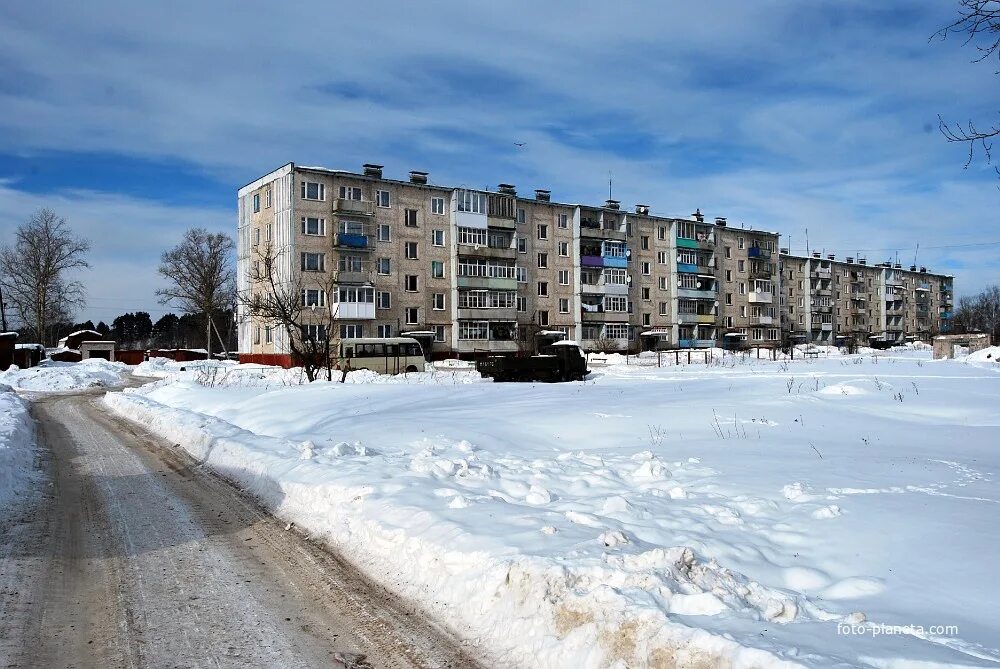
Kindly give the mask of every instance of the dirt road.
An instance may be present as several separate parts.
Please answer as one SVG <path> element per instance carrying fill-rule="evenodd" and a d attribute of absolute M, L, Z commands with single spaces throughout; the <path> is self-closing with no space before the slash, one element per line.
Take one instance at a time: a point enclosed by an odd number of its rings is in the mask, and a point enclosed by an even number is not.
<path fill-rule="evenodd" d="M 34 404 L 47 480 L 40 483 L 41 495 L 25 503 L 24 510 L 0 526 L 0 667 L 355 667 L 478 667 L 459 643 L 428 622 L 425 615 L 360 576 L 350 566 L 281 525 L 225 481 L 200 468 L 175 449 L 101 410 L 94 394 L 43 397 Z"/>

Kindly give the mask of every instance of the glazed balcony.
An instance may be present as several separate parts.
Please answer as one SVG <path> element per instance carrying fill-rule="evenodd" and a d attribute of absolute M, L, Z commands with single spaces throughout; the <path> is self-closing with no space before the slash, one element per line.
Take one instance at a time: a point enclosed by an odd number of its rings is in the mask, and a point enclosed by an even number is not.
<path fill-rule="evenodd" d="M 748 295 L 749 303 L 764 303 L 769 304 L 773 302 L 773 297 L 772 293 L 763 291 L 751 291 Z"/>
<path fill-rule="evenodd" d="M 754 259 L 769 260 L 771 257 L 771 252 L 763 248 L 757 247 L 749 247 L 747 250 L 747 257 Z"/>
<path fill-rule="evenodd" d="M 334 214 L 374 216 L 375 211 L 375 203 L 369 201 L 338 198 L 333 200 L 332 205 L 332 210 Z"/>
<path fill-rule="evenodd" d="M 334 246 L 354 250 L 370 250 L 369 243 L 369 239 L 368 235 L 351 233 L 336 233 L 334 240 Z"/>

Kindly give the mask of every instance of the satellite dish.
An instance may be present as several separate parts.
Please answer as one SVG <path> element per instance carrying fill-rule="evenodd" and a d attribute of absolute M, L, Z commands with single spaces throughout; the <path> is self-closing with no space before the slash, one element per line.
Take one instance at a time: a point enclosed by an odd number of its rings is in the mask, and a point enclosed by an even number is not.
<path fill-rule="evenodd" d="M 714 306 L 717 307 L 719 306 L 719 301 L 717 300 L 714 301 Z"/>
<path fill-rule="evenodd" d="M 702 283 L 703 282 L 699 281 L 696 284 L 697 289 L 702 287 Z"/>
<path fill-rule="evenodd" d="M 632 279 L 631 275 L 626 275 L 626 282 L 627 284 L 631 284 L 632 283 Z"/>

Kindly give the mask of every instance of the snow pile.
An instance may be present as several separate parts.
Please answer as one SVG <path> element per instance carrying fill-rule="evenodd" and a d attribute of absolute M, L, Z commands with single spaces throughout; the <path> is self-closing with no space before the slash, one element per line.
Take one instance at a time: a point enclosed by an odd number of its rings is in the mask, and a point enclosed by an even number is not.
<path fill-rule="evenodd" d="M 641 375 L 600 375 L 585 384 L 423 384 L 417 393 L 402 383 L 319 383 L 283 388 L 209 387 L 187 378 L 106 397 L 110 407 L 162 435 L 256 494 L 274 512 L 332 545 L 373 578 L 417 602 L 493 656 L 495 667 L 811 667 L 996 666 L 1000 659 L 993 622 L 1000 616 L 1000 586 L 992 574 L 1000 556 L 995 534 L 1000 427 L 995 408 L 1000 376 L 950 360 L 930 365 L 926 350 L 902 356 L 838 356 L 820 360 L 752 361 L 732 367 L 697 365 L 643 370 Z M 955 625 L 952 631 L 930 631 L 933 625 Z M 886 635 L 883 625 L 907 631 Z"/>
<path fill-rule="evenodd" d="M 0 372 L 0 383 L 6 384 L 19 391 L 50 392 L 69 391 L 97 387 L 109 387 L 122 385 L 131 369 L 123 363 L 111 362 L 96 357 L 76 363 L 46 360 L 36 367 L 22 370 L 14 366 L 4 372 Z"/>
<path fill-rule="evenodd" d="M 9 385 L 0 384 L 0 510 L 8 505 L 16 498 L 32 476 L 34 453 L 34 425 L 29 415 L 27 403 L 18 396 Z"/>
<path fill-rule="evenodd" d="M 448 385 L 492 382 L 492 379 L 482 377 L 478 372 L 461 369 L 450 371 L 412 372 L 393 375 L 379 374 L 369 370 L 358 370 L 349 372 L 344 380 L 346 384 L 427 384 Z"/>
<path fill-rule="evenodd" d="M 981 366 L 990 367 L 996 367 L 1000 362 L 1000 346 L 991 346 L 969 354 L 963 358 L 964 362 Z"/>

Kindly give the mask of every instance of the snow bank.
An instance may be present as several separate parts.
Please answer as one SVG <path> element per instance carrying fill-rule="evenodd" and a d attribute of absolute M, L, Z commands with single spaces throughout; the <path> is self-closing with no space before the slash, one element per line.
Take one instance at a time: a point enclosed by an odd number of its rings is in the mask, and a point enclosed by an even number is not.
<path fill-rule="evenodd" d="M 18 497 L 33 475 L 34 447 L 35 439 L 33 422 L 29 415 L 27 403 L 17 395 L 9 385 L 0 384 L 0 511 Z"/>
<path fill-rule="evenodd" d="M 110 407 L 167 438 L 257 495 L 271 510 L 334 547 L 374 579 L 412 599 L 492 655 L 494 666 L 586 669 L 612 667 L 968 667 L 1000 664 L 994 621 L 1000 618 L 1000 588 L 993 574 L 1000 550 L 993 531 L 999 495 L 992 472 L 1000 471 L 1000 421 L 996 417 L 997 375 L 949 360 L 929 365 L 926 350 L 898 356 L 869 355 L 643 369 L 636 375 L 595 374 L 586 384 L 421 384 L 417 391 L 402 383 L 318 383 L 289 387 L 211 387 L 183 378 L 107 397 Z M 952 624 L 956 631 L 932 634 L 916 628 Z M 905 633 L 877 634 L 885 625 L 913 628 Z"/>
<path fill-rule="evenodd" d="M 0 374 L 0 382 L 9 385 L 18 391 L 49 392 L 69 391 L 95 387 L 108 387 L 122 385 L 126 376 L 130 373 L 131 369 L 123 363 L 111 362 L 101 359 L 89 359 L 76 363 L 62 362 L 46 360 L 36 367 L 22 370 L 14 366 Z"/>
<path fill-rule="evenodd" d="M 483 377 L 477 372 L 459 368 L 453 371 L 414 372 L 391 375 L 378 374 L 369 370 L 358 370 L 349 372 L 343 381 L 348 384 L 409 384 L 424 385 L 428 384 L 447 385 L 492 382 L 492 379 Z"/>
<path fill-rule="evenodd" d="M 1000 346 L 991 346 L 969 354 L 963 358 L 964 362 L 986 367 L 995 367 L 1000 365 Z"/>

